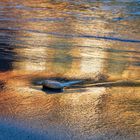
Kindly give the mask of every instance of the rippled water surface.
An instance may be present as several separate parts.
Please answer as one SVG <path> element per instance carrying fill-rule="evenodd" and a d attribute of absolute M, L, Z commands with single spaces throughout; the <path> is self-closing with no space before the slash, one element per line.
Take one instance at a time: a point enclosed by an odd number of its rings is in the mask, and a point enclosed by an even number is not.
<path fill-rule="evenodd" d="M 1 0 L 0 3 L 0 123 L 0 140 L 13 140 L 17 139 L 24 140 L 28 139 L 33 140 L 63 140 L 139 140 L 140 136 L 140 25 L 140 0 L 46 0 Z M 52 93 L 48 91 L 43 91 L 41 86 L 34 83 L 46 79 L 54 79 L 62 82 L 80 79 L 84 81 L 84 83 L 66 89 L 61 93 Z M 94 87 L 94 82 L 101 83 L 106 83 Z"/>

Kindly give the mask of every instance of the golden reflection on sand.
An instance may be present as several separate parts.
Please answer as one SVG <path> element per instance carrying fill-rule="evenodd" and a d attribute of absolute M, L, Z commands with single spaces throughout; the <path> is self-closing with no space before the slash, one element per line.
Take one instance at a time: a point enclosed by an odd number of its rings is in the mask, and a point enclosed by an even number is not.
<path fill-rule="evenodd" d="M 41 86 L 36 86 L 32 83 L 36 78 L 45 79 L 52 77 L 58 78 L 83 79 L 89 79 L 93 80 L 98 75 L 102 74 L 105 78 L 106 75 L 110 81 L 119 79 L 123 80 L 130 79 L 139 79 L 140 75 L 139 71 L 140 69 L 136 62 L 139 62 L 139 50 L 138 45 L 121 42 L 116 43 L 116 42 L 91 38 L 92 39 L 62 36 L 60 37 L 52 35 L 50 34 L 55 32 L 63 34 L 97 35 L 102 31 L 101 35 L 110 35 L 111 33 L 116 27 L 112 26 L 105 21 L 97 20 L 88 24 L 81 20 L 78 20 L 74 14 L 67 14 L 62 12 L 68 12 L 70 8 L 74 12 L 78 10 L 86 15 L 93 17 L 107 16 L 111 18 L 112 13 L 108 12 L 104 12 L 99 10 L 92 12 L 81 5 L 73 5 L 67 2 L 59 3 L 41 0 L 33 1 L 26 1 L 22 1 L 27 8 L 31 8 L 32 10 L 24 10 L 12 8 L 10 12 L 14 15 L 20 14 L 20 18 L 22 22 L 17 21 L 17 27 L 23 29 L 14 33 L 16 37 L 15 38 L 24 44 L 15 43 L 15 46 L 19 44 L 20 48 L 16 47 L 11 50 L 17 55 L 19 59 L 12 62 L 13 70 L 6 72 L 0 73 L 0 80 L 3 85 L 0 91 L 0 117 L 5 118 L 12 119 L 16 121 L 22 122 L 29 127 L 33 127 L 38 129 L 38 131 L 52 131 L 52 127 L 54 132 L 61 130 L 61 134 L 70 133 L 70 137 L 79 138 L 79 137 L 92 139 L 95 138 L 100 139 L 105 138 L 110 140 L 113 136 L 116 139 L 125 139 L 133 137 L 137 139 L 139 135 L 140 126 L 140 112 L 139 108 L 140 96 L 139 94 L 140 88 L 132 86 L 122 87 L 121 86 L 115 87 L 92 87 L 88 88 L 82 85 L 82 88 L 73 88 L 65 89 L 64 92 L 52 94 L 48 92 L 44 92 Z M 59 22 L 51 21 L 33 21 L 32 17 L 41 18 L 48 17 L 59 18 L 64 21 Z M 16 23 L 12 22 L 7 22 L 2 26 L 14 27 Z M 38 6 L 38 10 L 33 10 L 33 8 Z M 41 9 L 46 8 L 45 12 Z M 17 3 L 21 3 L 18 0 Z"/>
<path fill-rule="evenodd" d="M 0 98 L 1 102 L 1 117 L 16 119 L 18 121 L 23 122 L 27 125 L 31 126 L 39 131 L 44 131 L 50 127 L 55 126 L 54 131 L 60 128 L 66 128 L 61 130 L 62 132 L 69 131 L 73 135 L 80 136 L 84 137 L 89 136 L 96 136 L 100 135 L 99 131 L 100 132 L 109 136 L 114 135 L 116 131 L 119 134 L 115 137 L 119 138 L 121 133 L 125 134 L 128 137 L 131 131 L 131 136 L 135 137 L 135 133 L 138 136 L 137 131 L 139 128 L 139 105 L 138 103 L 140 99 L 139 93 L 140 87 L 111 87 L 113 88 L 95 87 L 89 88 L 82 92 L 76 92 L 76 88 L 75 90 L 66 89 L 66 92 L 62 93 L 53 94 L 45 93 L 41 91 L 41 87 L 35 89 L 28 84 L 28 76 L 23 83 L 17 79 L 9 79 L 9 90 L 7 87 L 7 92 L 2 93 Z M 70 93 L 66 93 L 70 90 Z"/>

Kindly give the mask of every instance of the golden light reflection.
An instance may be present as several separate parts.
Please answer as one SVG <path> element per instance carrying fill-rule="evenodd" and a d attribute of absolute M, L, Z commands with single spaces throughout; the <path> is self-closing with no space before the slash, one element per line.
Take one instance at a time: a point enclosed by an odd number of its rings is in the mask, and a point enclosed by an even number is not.
<path fill-rule="evenodd" d="M 58 6 L 63 7 L 62 9 L 55 9 L 55 12 L 53 14 L 49 9 L 44 13 L 41 9 L 35 12 L 30 11 L 26 10 L 23 12 L 22 10 L 13 8 L 12 12 L 17 14 L 21 10 L 21 14 L 20 18 L 24 20 L 27 14 L 26 20 L 29 22 L 22 22 L 19 26 L 24 30 L 18 33 L 16 39 L 23 41 L 27 45 L 18 49 L 13 49 L 19 56 L 24 59 L 19 62 L 14 62 L 13 66 L 19 70 L 26 71 L 41 71 L 52 72 L 63 75 L 69 77 L 88 77 L 93 78 L 99 73 L 104 73 L 105 75 L 109 75 L 114 78 L 119 79 L 126 78 L 128 74 L 127 69 L 128 69 L 129 61 L 133 61 L 126 59 L 126 62 L 123 61 L 120 53 L 117 57 L 117 53 L 109 52 L 105 51 L 105 49 L 121 49 L 125 50 L 124 43 L 115 43 L 103 40 L 92 39 L 82 38 L 70 38 L 64 37 L 58 38 L 48 33 L 72 34 L 88 35 L 95 36 L 100 33 L 101 36 L 105 35 L 106 36 L 113 32 L 113 28 L 111 26 L 107 26 L 107 22 L 103 22 L 99 17 L 104 14 L 103 11 L 96 10 L 93 14 L 93 12 L 89 10 L 88 13 L 91 17 L 97 16 L 99 19 L 92 24 L 85 24 L 85 22 L 81 20 L 81 21 L 77 19 L 73 14 L 68 15 L 59 12 L 64 8 L 66 10 L 69 10 L 68 5 L 71 3 L 55 3 L 53 6 L 51 2 L 44 2 L 39 6 L 44 7 L 49 6 L 53 9 Z M 43 17 L 52 18 L 67 18 L 62 22 L 48 21 L 42 20 L 36 21 L 32 20 L 36 13 L 38 19 Z M 28 7 L 31 3 L 26 1 L 24 4 Z M 107 15 L 113 16 L 109 11 Z M 131 46 L 132 51 L 136 51 Z M 120 71 L 122 68 L 121 75 L 124 76 L 120 76 Z M 121 64 L 117 62 L 122 60 Z M 135 75 L 134 73 L 130 75 Z M 92 19 L 90 22 L 92 23 Z M 21 38 L 24 36 L 25 38 Z M 131 55 L 131 51 L 129 54 Z"/>
<path fill-rule="evenodd" d="M 104 58 L 105 53 L 100 51 L 100 50 L 97 49 L 93 47 L 92 51 L 93 50 L 92 52 L 91 49 L 85 48 L 82 50 L 83 53 L 81 53 L 82 58 L 81 67 L 81 71 L 83 71 L 85 73 L 89 73 L 93 74 L 102 73 L 102 70 L 104 62 L 103 58 Z M 87 56 L 87 54 L 84 54 L 84 52 L 89 52 Z"/>
<path fill-rule="evenodd" d="M 46 70 L 46 63 L 44 62 L 35 63 L 27 61 L 23 61 L 25 62 L 21 62 L 21 64 L 19 63 L 18 62 L 17 67 L 15 63 L 15 66 L 20 69 L 21 69 L 25 71 L 42 71 Z"/>
<path fill-rule="evenodd" d="M 26 48 L 15 49 L 15 53 L 16 51 L 20 57 L 24 59 L 25 59 L 23 63 L 23 61 L 19 62 L 15 62 L 14 65 L 14 66 L 20 70 L 25 71 L 42 71 L 46 70 L 46 64 L 45 60 L 47 56 L 46 53 L 46 49 L 43 47 L 38 47 L 37 49 L 33 47 L 30 47 L 30 49 Z"/>
<path fill-rule="evenodd" d="M 122 139 L 122 132 L 125 136 L 134 135 L 138 135 L 139 127 L 140 106 L 139 105 L 140 98 L 139 94 L 140 88 L 132 86 L 124 87 L 119 86 L 117 87 L 91 87 L 87 89 L 85 85 L 81 85 L 81 89 L 75 88 L 65 89 L 64 92 L 52 94 L 48 92 L 44 92 L 41 86 L 36 86 L 32 84 L 36 78 L 47 78 L 51 77 L 60 78 L 94 79 L 98 74 L 109 75 L 110 80 L 119 79 L 138 79 L 140 76 L 138 63 L 139 55 L 138 51 L 139 51 L 138 45 L 121 42 L 115 43 L 112 41 L 95 39 L 94 37 L 89 39 L 85 37 L 82 38 L 74 36 L 78 34 L 83 35 L 102 35 L 100 36 L 110 35 L 113 30 L 115 25 L 112 23 L 107 24 L 102 18 L 107 16 L 111 19 L 112 13 L 98 10 L 93 11 L 84 9 L 84 6 L 80 5 L 79 6 L 73 5 L 67 2 L 62 2 L 54 3 L 50 1 L 43 0 L 31 1 L 25 1 L 20 2 L 15 0 L 18 4 L 20 3 L 27 7 L 23 10 L 19 8 L 11 8 L 10 12 L 15 16 L 20 13 L 20 19 L 16 22 L 8 22 L 2 25 L 5 27 L 19 27 L 23 29 L 14 32 L 15 36 L 15 48 L 13 47 L 13 52 L 16 53 L 17 57 L 12 63 L 13 67 L 13 71 L 2 73 L 0 73 L 0 80 L 5 82 L 3 84 L 4 88 L 0 91 L 1 95 L 0 100 L 0 117 L 6 118 L 5 117 L 14 119 L 29 125 L 27 127 L 34 127 L 41 131 L 45 132 L 49 135 L 53 130 L 53 132 L 61 130 L 61 136 L 65 133 L 70 133 L 70 137 L 76 136 L 81 139 L 81 135 L 92 139 L 93 134 L 96 139 L 104 138 L 105 135 L 107 139 L 109 139 L 116 135 L 116 139 Z M 103 17 L 99 20 L 94 20 L 87 24 L 83 21 L 78 19 L 70 10 L 72 7 L 72 12 L 77 11 L 85 16 L 98 17 Z M 73 37 L 63 36 L 65 34 L 72 34 Z M 53 35 L 53 33 L 60 33 L 60 36 Z M 57 21 L 55 18 L 59 18 L 64 21 Z M 50 22 L 47 18 L 48 18 L 53 18 Z M 16 47 L 16 46 L 20 44 L 20 48 Z M 33 10 L 33 8 L 37 8 L 37 10 Z M 41 9 L 46 8 L 45 11 Z"/>

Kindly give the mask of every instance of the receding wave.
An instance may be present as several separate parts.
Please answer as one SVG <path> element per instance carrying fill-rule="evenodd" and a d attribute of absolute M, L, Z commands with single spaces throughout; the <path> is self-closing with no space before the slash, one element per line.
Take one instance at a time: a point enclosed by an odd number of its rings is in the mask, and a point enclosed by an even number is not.
<path fill-rule="evenodd" d="M 123 42 L 136 43 L 140 43 L 140 40 L 130 39 L 119 38 L 115 37 L 105 36 L 88 35 L 74 34 L 63 34 L 55 32 L 47 32 L 36 30 L 27 29 L 15 28 L 0 28 L 0 30 L 11 31 L 9 30 L 14 31 L 22 31 L 31 32 L 45 34 L 51 35 L 59 37 L 72 38 L 87 38 L 100 39 L 105 40 L 118 41 Z"/>

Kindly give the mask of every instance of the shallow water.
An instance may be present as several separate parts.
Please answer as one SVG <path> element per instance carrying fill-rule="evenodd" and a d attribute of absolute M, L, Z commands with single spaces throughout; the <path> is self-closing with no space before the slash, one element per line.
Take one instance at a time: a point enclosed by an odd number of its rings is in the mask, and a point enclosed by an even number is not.
<path fill-rule="evenodd" d="M 16 0 L 1 0 L 0 3 L 0 123 L 0 140 L 10 139 L 14 140 L 15 138 L 20 139 L 40 139 L 63 140 L 61 139 L 74 140 L 138 140 L 140 136 L 140 60 L 140 30 L 139 26 L 140 22 L 139 18 L 140 14 L 139 10 L 140 4 L 140 0 L 102 0 L 98 1 L 84 0 L 53 0 L 55 1 L 43 0 L 30 1 L 24 0 L 20 1 Z M 62 93 L 43 91 L 41 86 L 34 84 L 45 79 L 54 79 L 60 81 L 83 80 L 85 83 L 65 89 Z M 122 81 L 118 84 L 113 84 L 94 86 L 94 82 L 113 82 L 116 81 Z"/>

